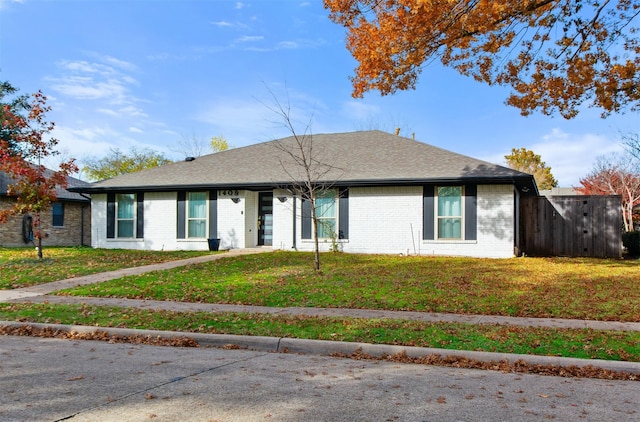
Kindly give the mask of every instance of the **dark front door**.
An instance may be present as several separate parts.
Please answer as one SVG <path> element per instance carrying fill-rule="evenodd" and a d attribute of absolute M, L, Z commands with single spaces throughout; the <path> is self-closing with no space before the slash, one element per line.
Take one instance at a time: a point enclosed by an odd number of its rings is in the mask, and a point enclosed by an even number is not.
<path fill-rule="evenodd" d="M 273 196 L 272 192 L 260 192 L 259 195 L 258 228 L 258 245 L 272 246 L 273 242 Z"/>

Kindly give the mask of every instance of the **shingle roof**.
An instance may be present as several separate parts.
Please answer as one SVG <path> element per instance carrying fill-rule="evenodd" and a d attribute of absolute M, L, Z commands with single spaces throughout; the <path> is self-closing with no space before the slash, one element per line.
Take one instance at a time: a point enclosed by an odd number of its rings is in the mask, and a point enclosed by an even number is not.
<path fill-rule="evenodd" d="M 56 193 L 59 200 L 72 201 L 88 201 L 90 200 L 79 193 L 82 188 L 86 188 L 91 186 L 91 184 L 69 176 L 67 179 L 68 186 L 66 190 L 61 188 L 56 189 Z M 4 172 L 0 171 L 0 195 L 7 195 L 8 186 L 13 183 L 13 179 Z M 78 188 L 79 190 L 72 192 L 67 189 Z M 50 173 L 52 170 L 45 170 Z"/>
<path fill-rule="evenodd" d="M 329 182 L 346 186 L 410 184 L 475 181 L 486 183 L 513 183 L 531 194 L 538 191 L 531 175 L 455 153 L 407 138 L 378 131 L 362 131 L 358 132 L 312 135 L 314 160 L 332 167 L 319 167 L 319 173 L 314 179 L 319 182 Z M 257 144 L 199 157 L 192 161 L 177 162 L 95 183 L 89 187 L 72 190 L 87 192 L 99 192 L 133 190 L 165 190 L 205 188 L 230 188 L 257 189 L 291 184 L 301 168 L 291 164 L 292 159 L 283 150 L 296 151 L 294 136 L 281 139 Z"/>

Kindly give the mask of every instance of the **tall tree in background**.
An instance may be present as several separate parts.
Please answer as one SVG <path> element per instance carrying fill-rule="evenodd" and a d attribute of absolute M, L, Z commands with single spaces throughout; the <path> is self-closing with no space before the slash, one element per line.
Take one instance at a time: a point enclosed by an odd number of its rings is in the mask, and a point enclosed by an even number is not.
<path fill-rule="evenodd" d="M 121 175 L 159 166 L 172 162 L 163 155 L 163 154 L 147 148 L 141 149 L 131 148 L 128 154 L 123 152 L 117 148 L 111 148 L 106 156 L 102 158 L 87 158 L 83 167 L 83 171 L 86 172 L 88 179 L 96 181 L 112 178 Z"/>
<path fill-rule="evenodd" d="M 512 148 L 511 154 L 505 156 L 507 166 L 513 169 L 533 175 L 539 189 L 543 190 L 547 190 L 558 186 L 558 182 L 551 173 L 551 168 L 546 166 L 546 163 L 542 161 L 541 157 L 530 150 L 523 148 Z"/>
<path fill-rule="evenodd" d="M 347 29 L 347 47 L 358 62 L 352 82 L 354 97 L 360 97 L 368 90 L 379 90 L 383 95 L 414 88 L 424 65 L 437 60 L 463 74 L 490 85 L 507 85 L 514 90 L 505 102 L 520 109 L 524 116 L 536 110 L 548 115 L 558 112 L 566 118 L 575 117 L 581 104 L 586 102 L 602 110 L 604 116 L 630 106 L 632 111 L 640 109 L 640 41 L 637 18 L 640 13 L 640 0 L 417 0 L 324 0 L 324 5 L 330 12 L 330 18 Z"/>
<path fill-rule="evenodd" d="M 0 170 L 6 173 L 13 182 L 9 185 L 7 194 L 17 199 L 11 208 L 0 210 L 0 223 L 6 223 L 11 216 L 22 213 L 35 213 L 35 218 L 33 228 L 38 250 L 38 258 L 43 259 L 40 216 L 57 198 L 56 189 L 67 188 L 67 177 L 78 170 L 73 159 L 60 163 L 58 171 L 49 171 L 40 163 L 47 157 L 57 155 L 56 146 L 59 140 L 46 137 L 54 129 L 54 123 L 46 121 L 46 113 L 50 111 L 50 107 L 46 105 L 46 98 L 40 91 L 32 95 L 32 101 L 25 106 L 13 107 L 9 104 L 3 104 L 1 126 L 3 136 L 0 140 Z M 28 111 L 26 115 L 19 114 Z"/>
<path fill-rule="evenodd" d="M 633 157 L 622 154 L 612 154 L 598 157 L 592 170 L 588 175 L 580 180 L 582 186 L 575 189 L 580 193 L 587 195 L 622 195 L 622 212 L 625 231 L 634 231 L 633 216 L 633 208 L 640 203 L 640 172 L 639 161 Z"/>
<path fill-rule="evenodd" d="M 234 147 L 229 145 L 227 139 L 222 135 L 219 136 L 215 136 L 211 138 L 210 143 L 210 148 L 213 153 L 229 150 L 227 149 L 232 148 Z"/>

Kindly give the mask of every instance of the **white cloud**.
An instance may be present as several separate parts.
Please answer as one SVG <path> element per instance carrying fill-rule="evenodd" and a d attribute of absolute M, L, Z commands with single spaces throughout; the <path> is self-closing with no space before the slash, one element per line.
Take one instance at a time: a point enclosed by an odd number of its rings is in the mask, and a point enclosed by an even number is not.
<path fill-rule="evenodd" d="M 287 113 L 297 133 L 301 133 L 306 130 L 316 133 L 315 126 L 320 126 L 321 115 L 326 109 L 323 103 L 316 98 L 299 91 L 291 90 L 279 84 L 275 84 L 269 87 L 273 96 L 267 93 L 260 98 L 253 98 L 246 100 L 240 100 L 236 98 L 219 98 L 205 106 L 195 115 L 194 119 L 211 126 L 209 133 L 223 134 L 229 142 L 237 147 L 271 140 L 292 135 L 290 130 L 285 127 L 284 119 L 276 111 L 278 107 L 276 101 L 280 102 L 283 109 L 287 110 L 290 104 L 290 109 Z"/>
<path fill-rule="evenodd" d="M 538 140 L 524 147 L 541 156 L 542 161 L 550 168 L 552 173 L 559 183 L 559 187 L 566 187 L 579 186 L 579 180 L 590 172 L 597 157 L 613 152 L 621 152 L 623 149 L 618 138 L 588 133 L 568 133 L 554 127 L 550 132 L 544 135 Z M 484 160 L 505 166 L 504 156 L 509 154 L 511 150 L 481 158 Z"/>
<path fill-rule="evenodd" d="M 619 139 L 587 133 L 583 134 L 571 134 L 555 128 L 551 132 L 543 136 L 541 140 L 527 147 L 541 156 L 542 160 L 551 168 L 552 173 L 559 182 L 560 186 L 578 186 L 580 178 L 588 174 L 598 156 L 614 152 L 619 152 L 623 150 Z"/>
<path fill-rule="evenodd" d="M 102 57 L 98 57 L 98 59 L 103 59 L 101 60 L 111 65 L 127 71 L 134 71 L 138 69 L 138 67 L 134 64 L 115 58 L 111 56 L 100 56 Z"/>
<path fill-rule="evenodd" d="M 224 21 L 220 21 L 216 22 L 211 22 L 212 25 L 220 27 L 229 27 L 233 26 L 230 22 Z"/>
<path fill-rule="evenodd" d="M 367 104 L 361 101 L 348 101 L 342 104 L 342 114 L 352 120 L 357 121 L 365 121 L 377 115 L 380 111 L 379 107 L 371 104 Z"/>
<path fill-rule="evenodd" d="M 264 39 L 264 36 L 243 36 L 235 40 L 238 42 L 253 42 L 260 41 Z"/>
<path fill-rule="evenodd" d="M 131 132 L 140 134 L 145 132 L 144 131 L 136 127 L 130 127 L 129 130 Z"/>
<path fill-rule="evenodd" d="M 130 104 L 138 101 L 131 95 L 130 86 L 137 85 L 137 80 L 130 75 L 125 74 L 113 67 L 102 63 L 90 62 L 82 60 L 77 61 L 63 60 L 58 63 L 58 67 L 62 73 L 58 76 L 48 78 L 52 82 L 51 88 L 60 94 L 83 100 L 106 100 L 113 104 Z M 106 60 L 122 68 L 131 69 L 135 66 L 123 61 L 105 55 Z"/>
<path fill-rule="evenodd" d="M 148 115 L 141 109 L 137 107 L 132 105 L 128 105 L 119 109 L 119 113 L 128 117 L 148 117 Z"/>
<path fill-rule="evenodd" d="M 24 3 L 24 0 L 0 0 L 0 10 L 4 9 L 5 8 L 9 5 L 13 3 L 17 3 L 20 4 Z"/>
<path fill-rule="evenodd" d="M 279 42 L 277 46 L 278 49 L 296 49 L 300 46 L 299 45 L 297 42 L 293 41 L 281 41 L 283 42 Z"/>
<path fill-rule="evenodd" d="M 269 129 L 281 123 L 276 114 L 268 109 L 265 105 L 261 104 L 257 100 L 244 102 L 230 99 L 221 99 L 211 104 L 197 114 L 194 119 L 207 124 L 215 128 L 210 132 L 223 134 L 230 144 L 237 146 L 243 146 L 268 140 L 270 133 Z"/>

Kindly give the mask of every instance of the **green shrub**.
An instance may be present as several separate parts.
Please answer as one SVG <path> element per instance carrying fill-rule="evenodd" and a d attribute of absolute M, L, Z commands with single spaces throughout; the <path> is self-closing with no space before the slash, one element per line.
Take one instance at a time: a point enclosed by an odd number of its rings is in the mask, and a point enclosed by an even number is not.
<path fill-rule="evenodd" d="M 622 238 L 623 245 L 627 250 L 629 256 L 637 257 L 640 256 L 640 231 L 633 231 L 631 232 L 627 232 L 623 233 Z"/>

